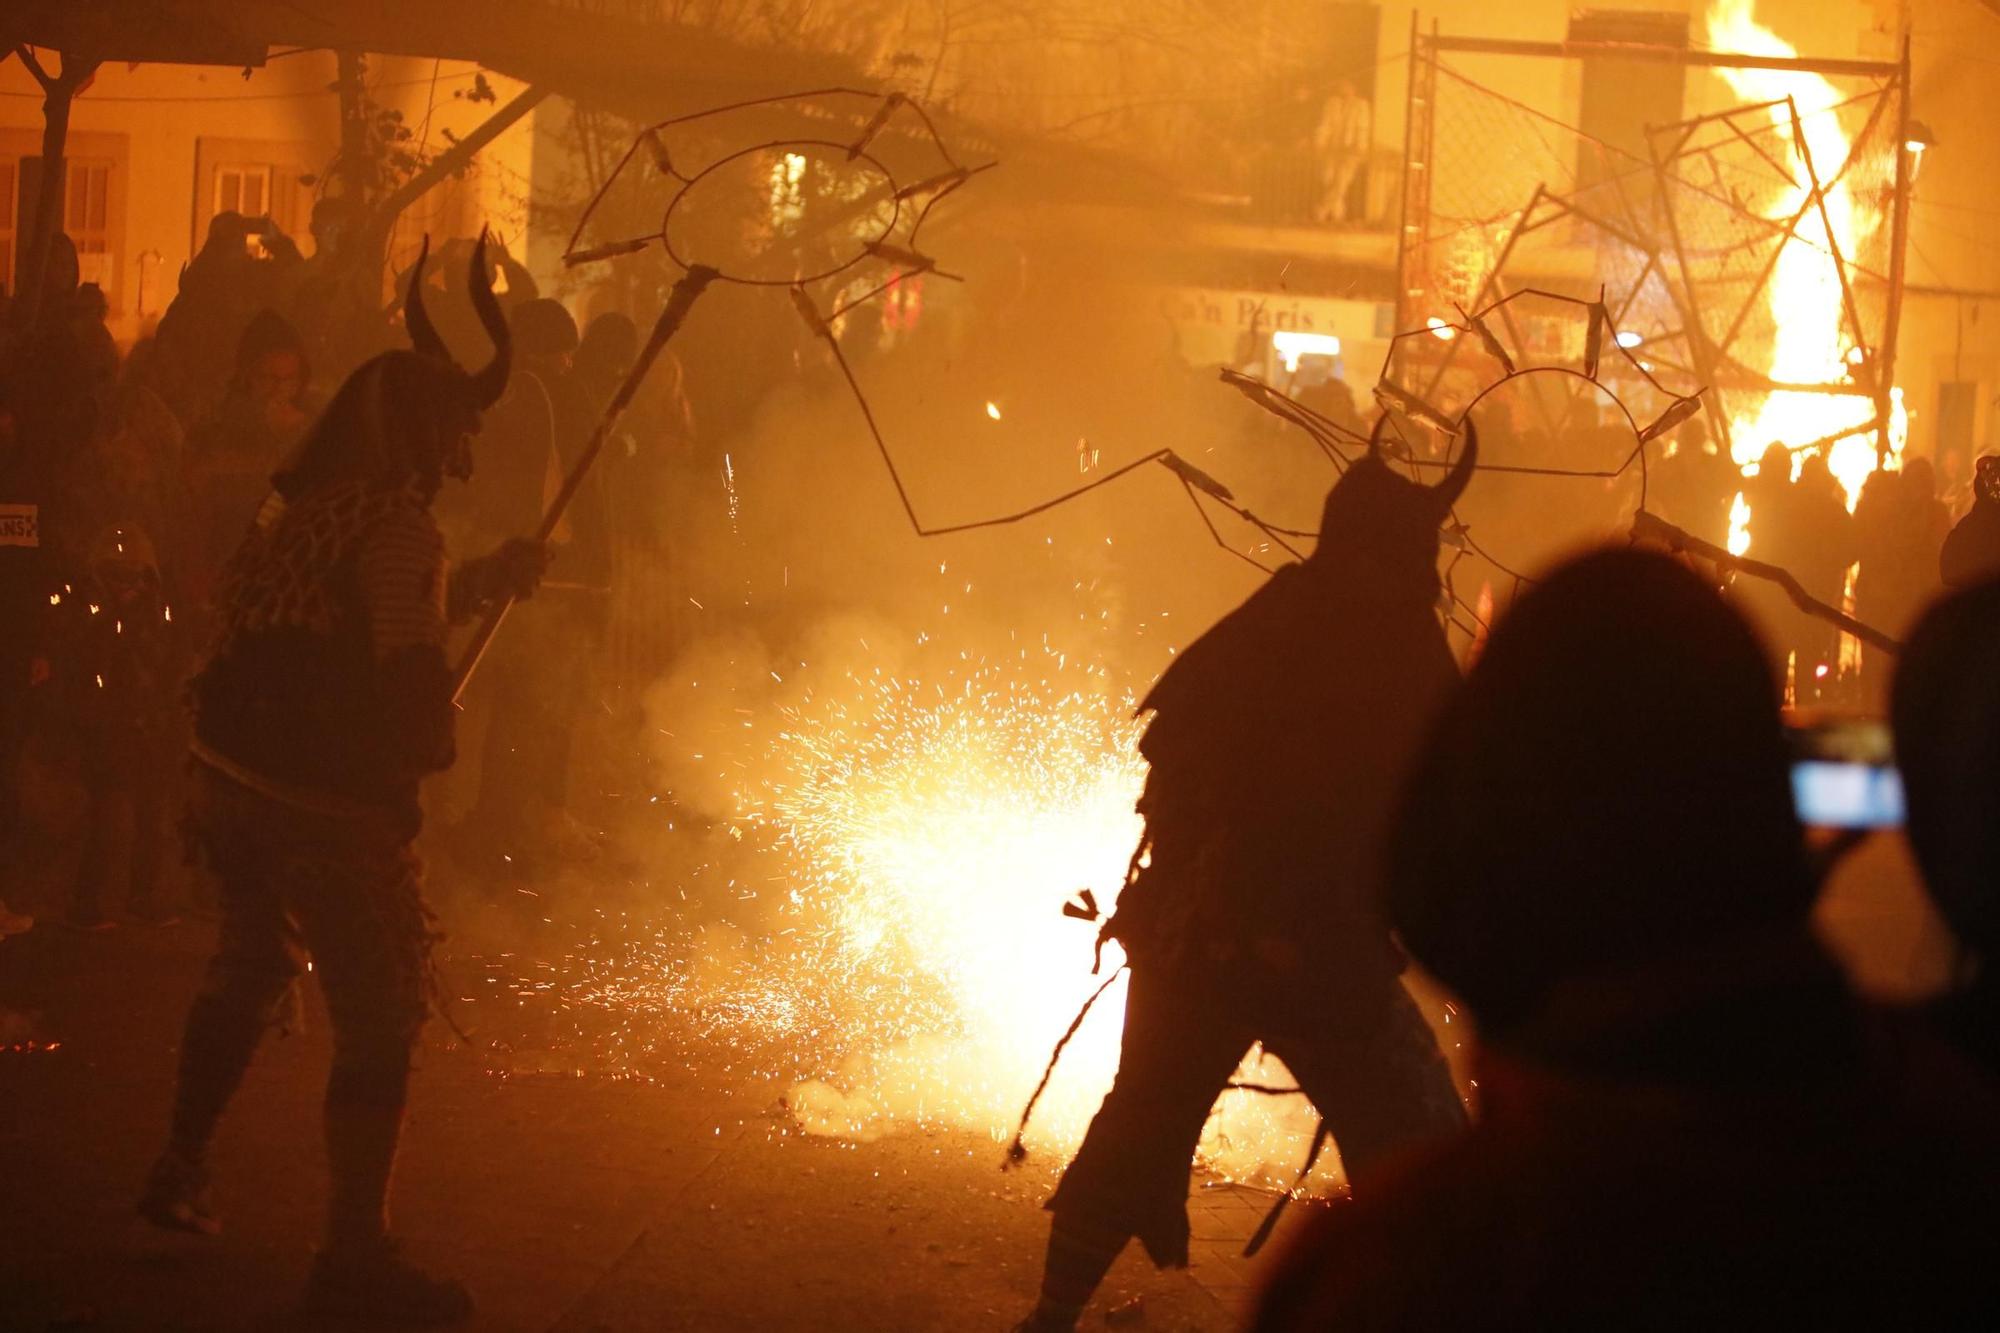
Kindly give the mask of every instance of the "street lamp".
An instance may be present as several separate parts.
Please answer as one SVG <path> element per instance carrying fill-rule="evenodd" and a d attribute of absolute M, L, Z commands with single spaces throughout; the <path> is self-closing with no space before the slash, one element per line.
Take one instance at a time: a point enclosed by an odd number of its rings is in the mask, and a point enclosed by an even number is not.
<path fill-rule="evenodd" d="M 1938 142 L 1927 123 L 1917 120 L 1912 120 L 1907 123 L 1906 135 L 1903 148 L 1910 156 L 1910 182 L 1914 183 L 1921 169 L 1924 153 Z"/>

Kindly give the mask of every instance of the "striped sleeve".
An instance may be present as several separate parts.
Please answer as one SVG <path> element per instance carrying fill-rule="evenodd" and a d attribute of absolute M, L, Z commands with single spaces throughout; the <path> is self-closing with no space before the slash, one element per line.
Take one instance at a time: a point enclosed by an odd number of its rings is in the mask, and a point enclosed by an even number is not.
<path fill-rule="evenodd" d="M 360 594 L 368 621 L 375 659 L 380 662 L 410 647 L 443 647 L 446 631 L 444 599 L 446 566 L 443 539 L 429 513 L 412 505 L 396 509 L 373 526 L 362 542 L 357 565 Z"/>

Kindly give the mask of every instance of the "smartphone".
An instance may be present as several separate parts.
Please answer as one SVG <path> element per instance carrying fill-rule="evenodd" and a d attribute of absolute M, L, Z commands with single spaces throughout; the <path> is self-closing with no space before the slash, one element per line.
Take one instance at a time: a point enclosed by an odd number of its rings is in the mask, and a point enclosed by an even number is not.
<path fill-rule="evenodd" d="M 1791 780 L 1795 809 L 1801 823 L 1809 827 L 1835 829 L 1874 829 L 1900 827 L 1904 821 L 1904 796 L 1900 775 L 1893 763 L 1893 739 L 1885 721 L 1866 718 L 1833 718 L 1793 723 L 1788 729 L 1793 758 Z"/>

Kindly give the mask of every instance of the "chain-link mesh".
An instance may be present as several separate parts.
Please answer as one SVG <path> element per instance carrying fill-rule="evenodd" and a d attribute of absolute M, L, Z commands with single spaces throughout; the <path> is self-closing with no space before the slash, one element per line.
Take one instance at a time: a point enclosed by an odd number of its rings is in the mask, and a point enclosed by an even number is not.
<path fill-rule="evenodd" d="M 1800 448 L 1819 438 L 1779 436 L 1872 423 L 1889 312 L 1899 89 L 1886 79 L 1768 71 L 1732 73 L 1744 103 L 1723 116 L 1648 130 L 1649 156 L 1617 149 L 1438 63 L 1421 82 L 1410 169 L 1424 174 L 1414 189 L 1403 266 L 1405 320 L 1449 320 L 1526 287 L 1604 301 L 1617 328 L 1644 349 L 1641 360 L 1677 393 L 1707 386 L 1716 429 L 1751 431 L 1750 449 L 1776 440 Z M 1491 365 L 1457 352 L 1440 378 L 1440 349 L 1417 341 L 1400 343 L 1388 369 L 1394 383 L 1430 386 L 1449 408 Z M 1498 329 L 1516 363 L 1580 364 L 1583 332 L 1529 325 Z M 1766 408 L 1775 390 L 1794 407 L 1803 392 L 1827 402 L 1779 420 Z"/>

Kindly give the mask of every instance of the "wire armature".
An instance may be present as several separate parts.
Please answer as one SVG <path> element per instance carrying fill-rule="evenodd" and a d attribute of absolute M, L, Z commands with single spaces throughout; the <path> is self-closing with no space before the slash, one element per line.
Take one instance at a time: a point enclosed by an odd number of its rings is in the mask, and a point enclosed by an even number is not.
<path fill-rule="evenodd" d="M 704 279 L 755 288 L 783 287 L 807 331 L 823 342 L 856 404 L 913 533 L 927 539 L 1011 525 L 1069 504 L 1153 466 L 1172 473 L 1212 542 L 1265 574 L 1272 568 L 1230 542 L 1216 523 L 1216 510 L 1249 527 L 1294 560 L 1318 534 L 1273 524 L 1238 502 L 1228 487 L 1169 448 L 1158 449 L 1079 486 L 1018 510 L 955 523 L 929 524 L 920 515 L 865 392 L 839 342 L 840 318 L 921 273 L 958 281 L 921 247 L 920 233 L 937 205 L 994 162 L 968 167 L 953 153 L 927 111 L 905 95 L 836 87 L 741 102 L 664 120 L 641 131 L 584 209 L 565 249 L 564 263 L 572 267 L 660 247 L 671 263 Z M 1646 507 L 1646 445 L 1702 410 L 1702 394 L 1671 391 L 1624 345 L 1602 293 L 1593 301 L 1537 288 L 1522 288 L 1449 322 L 1439 318 L 1393 337 L 1374 396 L 1390 422 L 1384 453 L 1413 474 L 1450 467 L 1449 448 L 1474 407 L 1508 382 L 1532 374 L 1556 374 L 1591 383 L 1611 399 L 1633 433 L 1634 446 L 1615 469 L 1579 469 L 1484 461 L 1475 470 L 1537 476 L 1612 479 L 1639 468 L 1641 513 Z M 670 234 L 672 219 L 700 184 L 725 165 L 759 153 L 803 148 L 853 165 L 876 182 L 811 229 L 811 236 L 827 235 L 887 203 L 887 217 L 862 237 L 850 235 L 824 268 L 780 279 L 732 269 L 716 257 L 680 253 Z M 1368 446 L 1367 438 L 1251 375 L 1224 368 L 1220 379 L 1269 413 L 1303 431 L 1338 475 Z M 1458 348 L 1450 345 L 1422 386 L 1397 383 L 1393 375 L 1397 352 L 1413 338 L 1479 346 L 1501 369 L 1453 413 L 1433 401 Z M 586 228 L 617 181 L 648 162 L 655 180 L 669 184 L 659 229 L 578 248 Z M 1573 362 L 1534 365 L 1510 306 L 1529 297 L 1579 309 L 1587 322 L 1582 354 Z M 1440 616 L 1471 639 L 1488 629 L 1484 617 L 1456 591 L 1452 577 L 1467 554 L 1479 557 L 1521 586 L 1534 580 L 1487 548 L 1455 512 L 1443 540 L 1455 550 L 1444 571 Z M 792 109 L 813 127 L 794 138 L 765 138 L 717 152 L 712 147 L 715 122 L 735 114 L 776 109 Z M 1604 373 L 1606 366 L 1666 397 L 1667 407 L 1643 428 Z M 904 185 L 876 145 L 885 138 L 933 159 L 916 181 Z M 710 133 L 706 154 L 676 143 L 674 131 L 697 124 Z M 844 295 L 839 285 L 869 266 L 883 274 L 856 293 Z M 1426 433 L 1443 437 L 1446 457 L 1431 457 L 1418 443 Z M 855 128 L 852 137 L 835 137 L 841 125 Z M 1509 349 L 1495 323 L 1514 337 Z"/>

